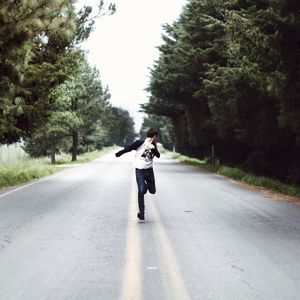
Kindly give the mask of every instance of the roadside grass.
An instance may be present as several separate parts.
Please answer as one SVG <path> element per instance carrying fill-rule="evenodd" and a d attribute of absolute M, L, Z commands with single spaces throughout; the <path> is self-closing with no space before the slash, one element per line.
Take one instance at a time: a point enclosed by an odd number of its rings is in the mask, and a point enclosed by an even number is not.
<path fill-rule="evenodd" d="M 61 167 L 56 165 L 51 165 L 49 162 L 49 158 L 31 159 L 26 158 L 22 161 L 2 164 L 0 166 L 0 188 L 2 188 L 26 182 L 46 176 L 51 174 L 61 169 Z"/>
<path fill-rule="evenodd" d="M 103 150 L 98 150 L 84 153 L 80 155 L 78 155 L 77 160 L 73 162 L 71 160 L 71 154 L 64 153 L 59 155 L 57 155 L 56 162 L 57 165 L 62 165 L 66 164 L 66 165 L 82 163 L 93 160 L 109 152 L 116 147 L 113 146 L 112 147 L 108 147 L 101 149 Z"/>
<path fill-rule="evenodd" d="M 223 176 L 225 176 L 248 184 L 265 188 L 287 195 L 291 196 L 300 197 L 300 187 L 298 186 L 287 184 L 274 179 L 269 178 L 262 176 L 257 176 L 253 174 L 244 171 L 238 168 L 219 165 L 213 165 L 203 160 L 182 155 L 179 153 L 174 152 L 166 151 L 166 154 L 170 155 L 172 158 L 177 159 L 182 162 L 186 164 L 192 165 L 211 172 L 217 173 Z"/>
<path fill-rule="evenodd" d="M 51 159 L 47 157 L 36 159 L 26 157 L 22 161 L 6 163 L 0 164 L 0 189 L 11 186 L 23 183 L 46 176 L 58 171 L 67 166 L 64 165 L 76 164 L 86 162 L 97 158 L 112 150 L 114 147 L 108 147 L 98 151 L 94 151 L 80 155 L 78 157 L 77 161 L 71 163 L 71 155 L 67 154 L 57 155 L 57 164 L 51 165 L 50 160 Z"/>

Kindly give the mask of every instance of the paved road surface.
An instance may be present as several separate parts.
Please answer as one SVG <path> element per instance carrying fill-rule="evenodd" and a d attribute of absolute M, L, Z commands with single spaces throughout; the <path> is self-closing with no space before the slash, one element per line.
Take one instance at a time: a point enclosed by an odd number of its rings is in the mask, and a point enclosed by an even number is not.
<path fill-rule="evenodd" d="M 185 166 L 164 156 L 155 161 L 157 195 L 146 195 L 146 222 L 136 220 L 136 189 L 132 163 L 132 154 L 127 154 L 117 159 L 110 153 L 97 160 L 80 166 L 67 169 L 39 181 L 0 193 L 0 300 L 13 300 L 76 299 L 81 300 L 147 299 L 151 300 L 170 299 L 209 299 L 240 300 L 250 299 L 277 300 L 300 299 L 300 206 L 271 199 L 214 175 L 202 172 L 192 166 Z"/>

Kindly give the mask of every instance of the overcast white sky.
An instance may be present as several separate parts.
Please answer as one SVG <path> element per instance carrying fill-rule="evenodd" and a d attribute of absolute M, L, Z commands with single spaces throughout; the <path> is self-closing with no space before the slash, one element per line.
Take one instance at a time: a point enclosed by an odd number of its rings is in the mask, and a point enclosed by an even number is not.
<path fill-rule="evenodd" d="M 161 44 L 162 24 L 167 23 L 171 23 L 178 18 L 186 0 L 106 0 L 105 3 L 112 2 L 116 4 L 117 11 L 114 15 L 102 17 L 96 22 L 95 30 L 91 35 L 88 41 L 84 43 L 83 48 L 89 51 L 88 56 L 89 62 L 97 67 L 100 73 L 103 84 L 108 86 L 112 96 L 110 101 L 114 106 L 121 107 L 127 110 L 134 119 L 137 132 L 142 124 L 143 113 L 138 113 L 140 103 L 147 102 L 147 94 L 144 90 L 149 80 L 149 68 L 152 67 L 154 60 L 158 58 L 159 51 L 155 48 Z M 93 5 L 97 4 L 98 0 L 79 0 L 79 4 Z"/>

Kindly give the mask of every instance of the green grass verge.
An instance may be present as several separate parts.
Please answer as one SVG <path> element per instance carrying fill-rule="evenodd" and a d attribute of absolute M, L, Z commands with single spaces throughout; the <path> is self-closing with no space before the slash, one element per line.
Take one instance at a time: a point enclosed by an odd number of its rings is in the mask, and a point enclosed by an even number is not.
<path fill-rule="evenodd" d="M 177 159 L 182 162 L 191 165 L 198 167 L 202 169 L 217 173 L 219 174 L 248 184 L 266 188 L 286 195 L 300 197 L 300 186 L 291 185 L 283 183 L 278 180 L 276 180 L 262 176 L 257 176 L 246 172 L 238 168 L 229 167 L 220 165 L 213 165 L 208 163 L 203 160 L 182 155 L 178 153 L 168 152 L 167 150 L 166 154 L 170 155 L 172 158 Z"/>
<path fill-rule="evenodd" d="M 70 164 L 76 164 L 85 162 L 93 160 L 109 152 L 116 147 L 106 147 L 101 150 L 97 150 L 95 151 L 89 152 L 79 155 L 78 156 L 76 161 L 72 162 L 71 159 L 71 155 L 65 153 L 57 156 L 56 159 L 56 163 L 57 165 Z"/>
<path fill-rule="evenodd" d="M 114 147 L 103 148 L 101 151 L 95 151 L 83 154 L 78 156 L 78 160 L 71 163 L 71 155 L 65 154 L 57 156 L 57 164 L 51 165 L 49 158 L 43 158 L 35 159 L 27 158 L 22 161 L 17 162 L 0 164 L 0 189 L 5 187 L 12 186 L 18 184 L 23 183 L 49 175 L 63 168 L 65 164 L 76 164 L 86 162 L 97 158 L 112 150 Z"/>
<path fill-rule="evenodd" d="M 53 173 L 61 169 L 61 167 L 56 165 L 51 165 L 48 158 L 42 158 L 40 159 L 27 159 L 23 161 L 15 162 L 11 163 L 7 163 L 0 165 L 0 188 L 11 186 L 22 183 L 45 176 Z"/>

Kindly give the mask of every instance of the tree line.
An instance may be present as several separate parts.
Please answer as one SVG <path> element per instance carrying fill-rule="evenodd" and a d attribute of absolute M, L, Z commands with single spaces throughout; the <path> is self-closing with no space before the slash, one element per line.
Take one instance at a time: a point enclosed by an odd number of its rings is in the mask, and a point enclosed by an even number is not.
<path fill-rule="evenodd" d="M 104 1 L 100 1 L 96 12 L 89 6 L 84 6 L 81 10 L 76 9 L 76 1 L 57 0 L 49 1 L 22 0 L 20 1 L 1 1 L 0 12 L 0 144 L 9 144 L 22 140 L 25 145 L 25 150 L 33 156 L 39 156 L 51 154 L 52 162 L 55 163 L 55 154 L 59 151 L 72 152 L 72 160 L 76 160 L 77 153 L 97 149 L 114 144 L 122 144 L 135 137 L 133 120 L 125 110 L 112 106 L 109 102 L 110 94 L 108 88 L 103 86 L 99 72 L 89 64 L 84 52 L 79 45 L 88 38 L 94 27 L 95 20 L 104 15 L 109 15 L 115 13 L 115 7 L 112 3 L 105 7 Z"/>
<path fill-rule="evenodd" d="M 155 116 L 164 116 L 169 122 L 169 133 L 165 133 L 168 137 L 173 135 L 177 150 L 185 154 L 195 155 L 201 158 L 210 156 L 212 146 L 220 162 L 232 166 L 238 166 L 248 171 L 294 183 L 300 184 L 300 39 L 300 2 L 296 0 L 188 0 L 179 17 L 174 23 L 164 25 L 163 43 L 159 47 L 159 57 L 151 69 L 151 77 L 147 89 L 150 94 L 149 102 L 141 106 L 151 119 Z"/>

